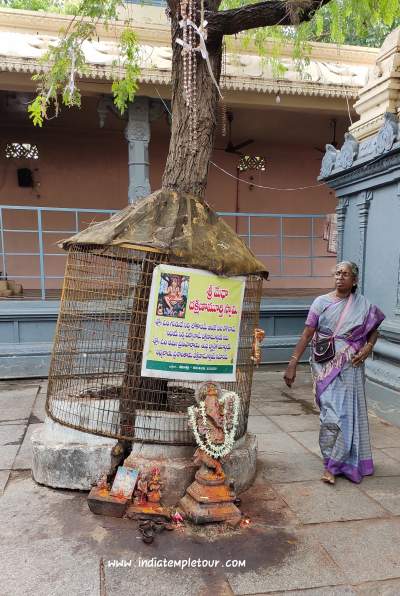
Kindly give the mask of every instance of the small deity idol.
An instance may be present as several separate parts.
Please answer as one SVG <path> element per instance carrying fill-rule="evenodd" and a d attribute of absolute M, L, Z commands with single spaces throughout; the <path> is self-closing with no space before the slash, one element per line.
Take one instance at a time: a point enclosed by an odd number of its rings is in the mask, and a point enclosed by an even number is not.
<path fill-rule="evenodd" d="M 107 481 L 107 474 L 103 473 L 99 478 L 96 484 L 97 488 L 101 490 L 108 490 L 109 488 L 109 484 Z"/>
<path fill-rule="evenodd" d="M 145 474 L 141 473 L 140 474 L 137 481 L 137 487 L 135 492 L 135 496 L 137 496 L 140 504 L 144 504 L 147 500 L 148 492 L 149 489 L 147 476 Z"/>
<path fill-rule="evenodd" d="M 149 502 L 155 503 L 159 503 L 161 498 L 161 491 L 162 485 L 160 477 L 160 472 L 159 468 L 152 468 L 151 475 L 148 484 L 148 491 L 147 498 Z"/>
<path fill-rule="evenodd" d="M 259 328 L 255 328 L 254 332 L 251 361 L 252 360 L 254 364 L 257 368 L 260 363 L 261 359 L 261 343 L 265 336 L 265 331 Z"/>
<path fill-rule="evenodd" d="M 206 382 L 200 389 L 199 394 L 199 398 L 204 400 L 204 409 L 206 417 L 206 426 L 200 414 L 198 417 L 198 421 L 199 433 L 204 434 L 209 433 L 210 440 L 216 444 L 222 444 L 224 441 L 224 421 L 223 406 L 219 400 L 221 392 L 219 385 L 213 382 Z"/>

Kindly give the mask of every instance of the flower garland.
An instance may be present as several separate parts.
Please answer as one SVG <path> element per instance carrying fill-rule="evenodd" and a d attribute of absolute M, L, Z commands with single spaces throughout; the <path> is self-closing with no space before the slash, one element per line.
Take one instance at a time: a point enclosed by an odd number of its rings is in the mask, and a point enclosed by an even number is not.
<path fill-rule="evenodd" d="M 214 458 L 220 458 L 228 454 L 233 448 L 235 440 L 235 436 L 238 424 L 240 400 L 236 393 L 224 391 L 218 400 L 224 407 L 223 421 L 224 441 L 221 445 L 217 445 L 212 442 L 208 429 L 207 416 L 205 408 L 205 402 L 201 401 L 199 407 L 191 406 L 188 409 L 189 423 L 194 434 L 197 445 L 210 456 Z M 205 443 L 198 429 L 197 414 L 201 415 L 201 420 L 205 430 L 204 434 L 205 438 Z"/>

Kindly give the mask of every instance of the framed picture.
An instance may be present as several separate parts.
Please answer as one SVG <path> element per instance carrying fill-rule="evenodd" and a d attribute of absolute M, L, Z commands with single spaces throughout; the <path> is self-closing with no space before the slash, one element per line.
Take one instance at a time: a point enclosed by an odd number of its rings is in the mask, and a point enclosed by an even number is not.
<path fill-rule="evenodd" d="M 139 472 L 135 469 L 128 468 L 123 466 L 119 466 L 112 487 L 110 494 L 115 496 L 123 494 L 127 499 L 131 498 L 136 484 Z"/>

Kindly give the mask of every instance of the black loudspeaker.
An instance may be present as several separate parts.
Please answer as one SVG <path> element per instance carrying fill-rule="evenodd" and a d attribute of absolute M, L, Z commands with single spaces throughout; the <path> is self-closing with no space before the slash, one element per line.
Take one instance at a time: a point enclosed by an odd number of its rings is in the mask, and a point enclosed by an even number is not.
<path fill-rule="evenodd" d="M 33 176 L 32 171 L 28 168 L 19 168 L 17 171 L 18 182 L 18 186 L 21 187 L 29 188 L 33 188 L 34 184 Z"/>

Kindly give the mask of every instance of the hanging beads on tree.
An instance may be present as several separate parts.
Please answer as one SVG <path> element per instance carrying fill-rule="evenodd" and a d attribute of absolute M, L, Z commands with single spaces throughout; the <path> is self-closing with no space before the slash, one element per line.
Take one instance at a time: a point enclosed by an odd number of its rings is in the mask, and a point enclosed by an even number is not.
<path fill-rule="evenodd" d="M 220 111 L 221 133 L 222 137 L 227 137 L 227 115 L 228 107 L 224 99 L 220 97 L 219 105 L 220 107 Z M 227 58 L 226 45 L 227 44 L 223 43 L 222 50 L 222 58 L 221 69 L 220 82 L 223 86 L 226 82 L 226 64 Z"/>
<path fill-rule="evenodd" d="M 180 14 L 178 14 L 179 24 L 182 30 L 182 38 L 176 38 L 176 42 L 182 46 L 183 76 L 183 87 L 185 103 L 187 108 L 187 124 L 189 128 L 189 135 L 191 151 L 195 152 L 197 148 L 198 138 L 197 71 L 197 53 L 200 53 L 202 58 L 206 61 L 207 67 L 211 78 L 221 98 L 222 95 L 214 75 L 206 46 L 207 32 L 207 22 L 204 18 L 204 0 L 200 0 L 200 25 L 196 24 L 197 16 L 199 11 L 198 6 L 199 0 L 180 0 Z"/>
<path fill-rule="evenodd" d="M 198 36 L 195 27 L 195 23 L 197 8 L 197 0 L 181 0 L 180 5 L 180 25 L 182 29 L 182 40 L 178 40 L 182 45 L 183 79 L 184 97 L 187 110 L 187 122 L 189 129 L 190 147 L 193 152 L 197 149 L 197 56 L 196 54 L 198 42 L 197 38 Z"/>
<path fill-rule="evenodd" d="M 190 59 L 191 75 L 191 82 L 192 80 L 190 115 L 192 147 L 193 151 L 196 151 L 197 147 L 197 134 L 198 130 L 197 123 L 198 118 L 197 93 L 197 56 L 196 51 L 197 43 L 196 34 L 193 28 L 190 26 L 190 40 L 189 42 L 192 48 Z M 197 5 L 195 0 L 189 0 L 189 18 L 191 22 L 195 22 Z"/>

